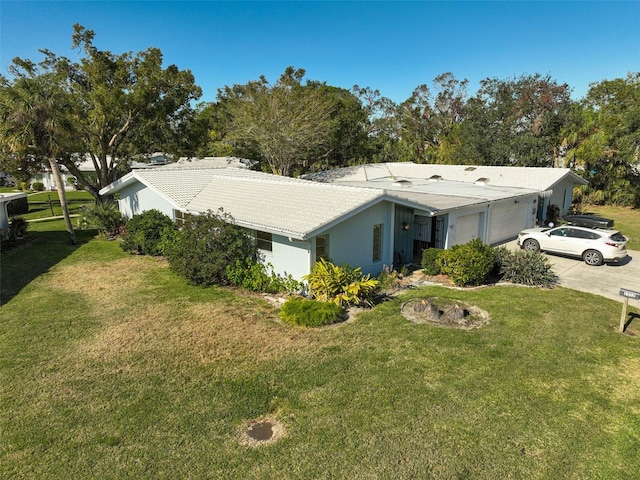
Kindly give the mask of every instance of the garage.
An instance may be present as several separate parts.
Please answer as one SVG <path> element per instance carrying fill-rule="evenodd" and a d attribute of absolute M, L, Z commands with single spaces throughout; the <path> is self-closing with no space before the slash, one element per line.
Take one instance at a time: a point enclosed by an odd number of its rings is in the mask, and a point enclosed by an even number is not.
<path fill-rule="evenodd" d="M 455 240 L 452 244 L 465 244 L 471 240 L 479 237 L 480 225 L 480 213 L 475 213 L 458 217 L 456 221 L 455 234 Z"/>
<path fill-rule="evenodd" d="M 530 209 L 529 203 L 516 200 L 510 200 L 510 201 L 492 204 L 489 211 L 489 224 L 487 240 L 487 244 L 493 244 L 514 238 L 522 230 L 532 225 L 527 225 L 527 214 Z"/>

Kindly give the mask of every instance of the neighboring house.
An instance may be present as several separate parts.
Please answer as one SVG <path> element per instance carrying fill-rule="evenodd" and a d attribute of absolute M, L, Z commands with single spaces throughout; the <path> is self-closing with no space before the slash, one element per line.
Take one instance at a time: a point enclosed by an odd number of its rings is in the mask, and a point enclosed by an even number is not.
<path fill-rule="evenodd" d="M 152 208 L 158 209 L 181 224 L 185 214 L 196 214 L 221 208 L 232 216 L 239 225 L 251 231 L 264 258 L 280 274 L 290 274 L 298 279 L 308 273 L 318 258 L 329 258 L 337 264 L 345 263 L 362 268 L 364 273 L 377 274 L 386 266 L 419 263 L 422 249 L 432 247 L 447 248 L 477 238 L 488 244 L 495 244 L 515 237 L 519 231 L 535 224 L 541 196 L 554 198 L 547 186 L 564 183 L 558 174 L 551 180 L 540 179 L 552 169 L 527 169 L 527 182 L 517 186 L 502 185 L 498 178 L 507 174 L 495 171 L 497 178 L 474 175 L 472 180 L 453 176 L 443 170 L 441 174 L 418 171 L 413 164 L 379 164 L 337 170 L 309 176 L 314 179 L 296 179 L 236 168 L 225 169 L 169 166 L 151 170 L 135 170 L 101 190 L 101 194 L 119 194 L 119 208 L 127 218 Z M 571 186 L 581 181 L 566 170 Z M 472 172 L 463 166 L 461 171 Z"/>
<path fill-rule="evenodd" d="M 0 193 L 0 230 L 4 230 L 8 229 L 9 225 L 9 216 L 7 210 L 7 204 L 13 200 L 26 197 L 26 193 Z"/>
<path fill-rule="evenodd" d="M 257 162 L 251 160 L 232 157 L 211 157 L 195 158 L 181 157 L 177 162 L 173 162 L 170 156 L 162 153 L 155 153 L 148 156 L 141 156 L 139 160 L 134 160 L 130 165 L 131 170 L 160 168 L 167 165 L 184 166 L 201 166 L 215 168 L 237 167 L 238 168 L 252 168 Z M 30 183 L 37 182 L 43 183 L 45 190 L 54 191 L 56 188 L 54 177 L 50 169 L 45 167 L 42 171 L 37 174 L 31 179 Z M 90 156 L 87 155 L 84 160 L 77 164 L 78 168 L 87 179 L 96 179 L 96 172 L 94 164 Z M 70 173 L 66 167 L 60 164 L 61 175 L 65 186 L 65 190 L 75 190 L 75 176 Z"/>

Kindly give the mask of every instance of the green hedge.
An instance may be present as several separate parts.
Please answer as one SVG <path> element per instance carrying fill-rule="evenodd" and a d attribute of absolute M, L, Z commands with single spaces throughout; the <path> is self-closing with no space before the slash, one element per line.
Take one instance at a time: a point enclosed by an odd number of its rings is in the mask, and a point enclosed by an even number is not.
<path fill-rule="evenodd" d="M 321 302 L 314 300 L 297 297 L 293 297 L 284 304 L 281 310 L 281 316 L 284 321 L 292 325 L 310 327 L 317 327 L 336 323 L 342 321 L 342 308 L 335 303 Z"/>

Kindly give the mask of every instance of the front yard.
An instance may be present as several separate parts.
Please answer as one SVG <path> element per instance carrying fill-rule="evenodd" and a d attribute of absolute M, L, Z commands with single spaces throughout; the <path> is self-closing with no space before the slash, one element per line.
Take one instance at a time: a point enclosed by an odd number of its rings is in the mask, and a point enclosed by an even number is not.
<path fill-rule="evenodd" d="M 617 333 L 620 303 L 562 288 L 550 290 L 510 287 L 458 290 L 434 286 L 413 290 L 360 315 L 353 322 L 321 329 L 294 328 L 281 322 L 275 310 L 260 299 L 223 289 L 188 287 L 158 259 L 125 255 L 115 242 L 93 240 L 85 233 L 80 247 L 62 246 L 66 239 L 61 222 L 45 222 L 33 234 L 35 241 L 2 255 L 2 304 L 0 315 L 0 478 L 356 478 L 479 478 L 601 478 L 634 479 L 640 469 L 640 330 L 635 320 L 624 335 Z M 487 326 L 465 331 L 411 323 L 400 315 L 400 305 L 410 298 L 434 297 L 456 299 L 480 307 L 491 315 Z M 278 422 L 283 428 L 282 438 L 271 444 L 254 447 L 241 442 L 247 422 L 262 419 Z M 45 263 L 47 268 L 33 269 L 34 262 Z"/>

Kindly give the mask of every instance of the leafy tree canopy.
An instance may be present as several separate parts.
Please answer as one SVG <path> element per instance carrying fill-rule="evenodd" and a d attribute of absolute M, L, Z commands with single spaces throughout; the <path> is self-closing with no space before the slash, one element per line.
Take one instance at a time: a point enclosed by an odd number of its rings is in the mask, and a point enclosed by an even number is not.
<path fill-rule="evenodd" d="M 198 99 L 202 93 L 189 70 L 180 70 L 174 65 L 163 68 L 161 51 L 154 47 L 135 54 L 129 52 L 117 54 L 99 49 L 93 44 L 95 33 L 76 23 L 72 37 L 72 47 L 78 50 L 79 60 L 75 62 L 47 50 L 41 50 L 45 59 L 36 65 L 33 61 L 15 58 L 9 70 L 16 79 L 32 76 L 38 72 L 44 75 L 73 98 L 68 117 L 76 131 L 73 142 L 57 153 L 58 162 L 68 168 L 82 186 L 99 199 L 99 190 L 127 171 L 131 160 L 137 155 L 159 151 L 171 153 L 190 153 L 194 148 L 194 139 L 188 135 L 195 115 L 190 102 Z M 86 154 L 91 158 L 98 178 L 89 178 L 76 167 Z"/>

